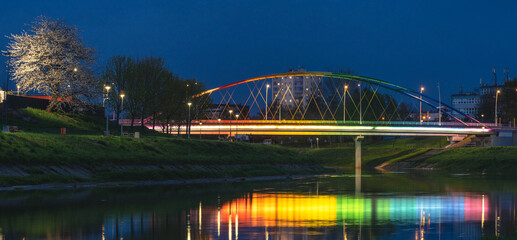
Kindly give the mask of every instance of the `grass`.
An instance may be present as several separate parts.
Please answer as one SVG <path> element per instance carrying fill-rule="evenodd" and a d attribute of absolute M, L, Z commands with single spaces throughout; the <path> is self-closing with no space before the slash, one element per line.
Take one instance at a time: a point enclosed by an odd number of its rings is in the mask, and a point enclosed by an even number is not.
<path fill-rule="evenodd" d="M 40 110 L 28 108 L 19 111 L 7 120 L 7 124 L 19 126 L 24 132 L 8 133 L 0 133 L 0 167 L 20 166 L 28 176 L 0 176 L 0 185 L 38 184 L 52 182 L 60 182 L 142 180 L 155 180 L 178 179 L 234 177 L 244 177 L 274 175 L 311 174 L 333 171 L 319 166 L 337 169 L 349 169 L 355 166 L 355 152 L 353 143 L 334 144 L 330 147 L 317 149 L 288 147 L 261 144 L 233 143 L 209 140 L 190 140 L 157 133 L 149 130 L 144 131 L 141 139 L 102 136 L 105 126 L 105 119 L 96 117 L 64 113 L 50 113 Z M 422 154 L 433 148 L 441 148 L 448 144 L 445 137 L 407 137 L 384 140 L 377 138 L 367 138 L 363 144 L 362 161 L 364 167 L 374 167 L 385 162 L 397 162 Z M 512 168 L 516 160 L 517 148 L 488 148 L 484 149 L 472 148 L 451 150 L 425 160 L 425 165 L 433 164 L 436 168 L 473 169 L 497 169 Z M 86 178 L 71 174 L 67 175 L 51 173 L 39 166 L 55 166 L 85 169 L 93 173 L 91 177 Z M 62 127 L 67 128 L 67 135 L 58 135 Z M 118 130 L 118 126 L 113 124 L 109 128 Z"/>
<path fill-rule="evenodd" d="M 440 137 L 429 137 L 425 138 L 415 137 L 408 137 L 372 142 L 363 144 L 362 159 L 363 166 L 374 167 L 388 161 L 392 162 L 404 160 L 424 153 L 432 148 L 439 148 L 445 146 L 447 142 L 446 138 Z M 352 146 L 328 148 L 312 149 L 300 149 L 300 151 L 306 155 L 308 159 L 314 159 L 315 162 L 326 167 L 341 168 L 353 168 L 355 165 L 355 148 Z"/>
<path fill-rule="evenodd" d="M 155 180 L 178 179 L 232 177 L 242 177 L 320 173 L 329 171 L 317 166 L 314 161 L 308 161 L 304 155 L 292 149 L 279 146 L 274 146 L 259 144 L 233 143 L 205 140 L 190 140 L 165 136 L 145 136 L 139 139 L 132 138 L 106 137 L 98 135 L 56 135 L 41 133 L 19 132 L 21 133 L 0 133 L 0 165 L 5 167 L 14 166 L 20 167 L 31 176 L 25 177 L 17 177 L 4 176 L 0 177 L 0 185 L 37 184 L 51 182 L 69 182 L 92 181 L 98 182 L 132 180 Z M 88 169 L 94 176 L 90 179 L 83 179 L 71 176 L 61 176 L 43 171 L 38 166 L 46 167 L 53 166 Z M 146 166 L 152 167 L 147 170 Z M 125 168 L 120 166 L 129 166 Z"/>
<path fill-rule="evenodd" d="M 291 149 L 279 146 L 272 146 L 260 144 L 233 143 L 205 140 L 190 140 L 165 136 L 145 136 L 139 139 L 132 138 L 106 137 L 99 135 L 53 135 L 42 133 L 33 133 L 22 132 L 18 133 L 0 133 L 0 163 L 5 164 L 129 164 L 219 164 L 243 164 L 260 162 L 265 164 L 288 163 L 301 163 L 306 161 L 303 155 Z"/>
<path fill-rule="evenodd" d="M 16 117 L 9 118 L 6 123 L 17 126 L 23 131 L 11 133 L 6 132 L 0 133 L 0 168 L 18 167 L 29 176 L 0 176 L 0 185 L 6 186 L 31 184 L 91 181 L 97 182 L 131 180 L 153 180 L 258 176 L 275 175 L 308 174 L 321 173 L 325 170 L 312 161 L 308 161 L 305 155 L 293 149 L 275 145 L 254 144 L 178 138 L 148 130 L 139 139 L 119 136 L 105 137 L 103 133 L 105 120 L 101 118 L 60 113 L 48 113 L 42 110 L 27 108 L 15 112 Z M 93 173 L 88 177 L 52 172 L 47 169 L 52 166 L 75 169 L 84 169 Z M 67 127 L 67 135 L 59 135 L 61 127 Z M 116 125 L 111 129 L 119 129 Z"/>
<path fill-rule="evenodd" d="M 452 149 L 435 156 L 428 158 L 423 161 L 423 164 L 427 164 L 432 165 L 436 168 L 447 169 L 470 169 L 503 170 L 514 170 L 517 163 L 517 147 L 484 147 L 482 148 L 464 148 Z"/>

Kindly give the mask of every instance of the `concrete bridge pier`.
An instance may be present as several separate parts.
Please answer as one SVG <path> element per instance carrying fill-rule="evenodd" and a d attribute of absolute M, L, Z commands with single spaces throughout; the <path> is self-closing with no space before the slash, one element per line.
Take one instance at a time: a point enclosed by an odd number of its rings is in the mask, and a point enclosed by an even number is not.
<path fill-rule="evenodd" d="M 362 149 L 361 144 L 364 139 L 364 136 L 358 136 L 354 138 L 355 146 L 355 168 L 361 170 L 361 155 Z"/>
<path fill-rule="evenodd" d="M 364 139 L 364 136 L 358 136 L 354 138 L 355 146 L 355 191 L 358 195 L 361 191 L 361 157 L 362 149 L 361 144 Z"/>

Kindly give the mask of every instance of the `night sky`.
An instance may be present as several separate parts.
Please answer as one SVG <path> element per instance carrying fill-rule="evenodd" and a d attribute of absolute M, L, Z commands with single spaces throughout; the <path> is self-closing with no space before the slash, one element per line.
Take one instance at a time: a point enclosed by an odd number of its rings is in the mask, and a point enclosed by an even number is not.
<path fill-rule="evenodd" d="M 448 0 L 422 1 L 409 0 L 405 1 L 334 1 L 330 0 L 310 1 L 251 0 L 163 1 L 59 1 L 55 0 L 21 1 L 3 1 L 0 10 L 0 49 L 5 50 L 9 40 L 4 36 L 27 29 L 26 25 L 40 15 L 65 20 L 67 24 L 77 26 L 86 44 L 96 49 L 100 70 L 108 58 L 117 54 L 138 57 L 151 56 L 164 57 L 170 70 L 185 78 L 195 78 L 206 83 L 209 88 L 252 77 L 282 72 L 301 66 L 311 71 L 334 71 L 351 68 L 356 74 L 377 78 L 416 89 L 422 84 L 427 88 L 426 93 L 437 97 L 437 83 L 441 82 L 443 101 L 450 101 L 449 95 L 457 92 L 460 86 L 467 90 L 478 86 L 480 77 L 485 82 L 492 82 L 492 67 L 496 67 L 498 78 L 502 83 L 504 67 L 509 67 L 511 77 L 517 76 L 517 30 L 516 23 L 517 1 L 452 1 Z M 6 79 L 5 64 L 2 64 L 0 78 L 3 87 Z M 4 62 L 8 59 L 2 56 Z"/>

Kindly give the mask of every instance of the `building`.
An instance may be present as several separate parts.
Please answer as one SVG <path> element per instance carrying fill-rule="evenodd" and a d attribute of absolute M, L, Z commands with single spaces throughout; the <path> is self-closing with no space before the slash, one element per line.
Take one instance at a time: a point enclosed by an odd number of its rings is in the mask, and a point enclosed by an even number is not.
<path fill-rule="evenodd" d="M 479 89 L 475 89 L 475 92 L 471 92 L 463 93 L 461 90 L 460 93 L 451 95 L 452 106 L 456 109 L 466 114 L 473 116 L 477 116 L 479 109 L 481 101 L 481 97 L 479 93 Z M 454 112 L 454 116 L 462 118 L 461 117 L 458 112 Z"/>
<path fill-rule="evenodd" d="M 282 102 L 282 106 L 291 108 L 296 107 L 300 104 L 300 107 L 306 106 L 310 101 L 312 95 L 317 93 L 318 85 L 322 82 L 322 77 L 314 76 L 290 76 L 286 77 L 279 77 L 271 79 L 272 87 L 272 103 L 278 105 Z M 297 70 L 290 70 L 289 73 L 305 73 L 306 69 L 301 68 Z"/>
<path fill-rule="evenodd" d="M 464 93 L 460 87 L 460 93 L 451 95 L 451 102 L 453 107 L 458 110 L 464 113 L 474 117 L 480 117 L 480 109 L 483 103 L 483 101 L 487 101 L 487 99 L 491 99 L 491 96 L 495 96 L 497 91 L 503 88 L 503 85 L 498 85 L 495 82 L 494 85 L 490 85 L 481 83 L 479 88 L 475 88 L 474 91 Z M 460 118 L 464 118 L 458 113 L 454 111 L 453 116 Z"/>
<path fill-rule="evenodd" d="M 214 119 L 212 120 L 221 119 L 227 120 L 230 119 L 229 109 L 233 110 L 232 119 L 236 119 L 235 114 L 239 114 L 239 120 L 246 120 L 250 119 L 249 113 L 250 109 L 251 108 L 247 105 L 237 104 L 230 104 L 224 105 L 212 104 L 203 110 L 203 114 L 209 119 Z"/>

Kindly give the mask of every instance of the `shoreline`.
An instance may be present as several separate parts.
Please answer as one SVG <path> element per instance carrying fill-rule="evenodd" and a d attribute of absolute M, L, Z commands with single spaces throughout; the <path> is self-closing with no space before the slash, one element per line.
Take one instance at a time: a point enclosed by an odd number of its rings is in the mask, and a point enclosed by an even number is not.
<path fill-rule="evenodd" d="M 127 187 L 146 186 L 169 185 L 190 185 L 201 184 L 224 183 L 251 182 L 294 179 L 333 175 L 339 174 L 336 171 L 331 173 L 300 175 L 267 176 L 251 177 L 216 178 L 203 179 L 173 180 L 151 181 L 150 180 L 144 181 L 129 181 L 107 182 L 95 183 L 91 182 L 71 183 L 53 183 L 33 185 L 23 185 L 4 187 L 0 187 L 0 192 L 15 191 L 50 190 L 72 190 L 90 188 L 94 188 Z"/>

